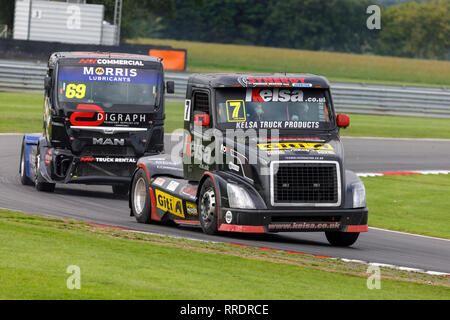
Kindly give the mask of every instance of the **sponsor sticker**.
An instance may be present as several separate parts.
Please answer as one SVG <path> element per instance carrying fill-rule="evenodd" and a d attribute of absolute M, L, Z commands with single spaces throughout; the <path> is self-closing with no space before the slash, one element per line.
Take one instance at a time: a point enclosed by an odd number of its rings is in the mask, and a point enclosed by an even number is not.
<path fill-rule="evenodd" d="M 147 122 L 147 114 L 123 113 L 105 113 L 103 109 L 100 106 L 87 104 L 79 104 L 77 107 L 77 111 L 72 113 L 70 117 L 70 121 L 72 125 L 77 126 L 99 126 L 103 124 L 110 125 L 137 125 Z"/>
<path fill-rule="evenodd" d="M 122 67 L 107 67 L 85 66 L 74 67 L 66 66 L 60 69 L 58 77 L 58 81 L 70 81 L 93 82 L 109 82 L 136 83 L 157 85 L 160 78 L 158 70 L 146 69 L 141 69 Z"/>
<path fill-rule="evenodd" d="M 177 188 L 179 185 L 179 183 L 175 181 L 171 181 L 167 187 L 167 191 L 168 190 L 172 192 L 174 192 Z"/>
<path fill-rule="evenodd" d="M 181 193 L 183 194 L 191 197 L 194 198 L 196 197 L 196 194 L 197 190 L 188 186 L 186 186 L 182 188 Z"/>
<path fill-rule="evenodd" d="M 296 87 L 294 86 L 301 87 L 299 86 L 306 87 L 312 87 L 312 84 L 306 83 L 304 78 L 284 77 L 239 77 L 238 82 L 244 87 L 268 86 L 291 87 Z"/>
<path fill-rule="evenodd" d="M 186 202 L 186 209 L 188 214 L 191 215 L 197 215 L 198 213 L 196 204 L 188 202 Z"/>
<path fill-rule="evenodd" d="M 101 157 L 96 157 L 93 159 L 95 159 L 94 161 L 98 163 L 136 163 L 138 159 L 134 158 L 125 158 Z"/>
<path fill-rule="evenodd" d="M 88 64 L 109 65 L 116 65 L 135 66 L 144 66 L 144 65 L 143 61 L 133 60 L 113 59 L 80 59 L 79 64 Z"/>
<path fill-rule="evenodd" d="M 292 223 L 288 223 L 270 224 L 268 227 L 269 231 L 297 230 L 336 230 L 340 228 L 341 224 L 340 222 L 332 222 L 324 223 L 326 222 L 318 223 L 312 222 L 304 223 L 300 223 L 294 222 Z"/>
<path fill-rule="evenodd" d="M 295 83 L 291 85 L 294 87 L 308 88 L 312 88 L 312 84 L 306 83 Z"/>
<path fill-rule="evenodd" d="M 180 217 L 185 218 L 184 210 L 183 209 L 182 200 L 176 197 L 170 195 L 157 189 L 155 189 L 156 201 L 156 207 L 164 211 Z"/>
<path fill-rule="evenodd" d="M 308 151 L 313 150 L 334 150 L 334 149 L 330 144 L 316 143 L 267 143 L 265 144 L 258 144 L 258 146 L 261 150 L 265 151 L 286 150 L 304 150 Z"/>
<path fill-rule="evenodd" d="M 105 113 L 101 107 L 96 105 L 84 104 L 80 104 L 77 106 L 77 110 L 85 110 L 83 111 L 79 111 L 73 112 L 70 117 L 70 121 L 72 125 L 77 126 L 100 126 L 104 121 Z M 97 113 L 97 118 L 94 117 Z M 91 120 L 85 120 L 89 118 Z"/>
<path fill-rule="evenodd" d="M 162 178 L 156 178 L 153 183 L 154 185 L 158 186 L 162 186 L 165 182 L 166 180 Z"/>
<path fill-rule="evenodd" d="M 250 121 L 248 122 L 236 122 L 236 129 L 316 129 L 320 128 L 320 122 L 304 121 Z"/>
<path fill-rule="evenodd" d="M 246 97 L 245 101 L 248 102 L 303 102 L 304 98 L 303 91 L 299 89 L 289 90 L 291 89 L 269 88 L 248 88 L 246 92 Z"/>

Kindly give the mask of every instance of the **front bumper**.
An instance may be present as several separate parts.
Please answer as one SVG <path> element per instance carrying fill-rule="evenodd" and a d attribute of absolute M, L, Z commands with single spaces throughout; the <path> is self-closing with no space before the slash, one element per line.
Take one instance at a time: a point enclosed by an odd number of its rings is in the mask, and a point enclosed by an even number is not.
<path fill-rule="evenodd" d="M 368 216 L 368 208 L 350 209 L 322 209 L 280 210 L 274 210 L 270 209 L 264 210 L 245 210 L 226 208 L 222 208 L 220 214 L 219 231 L 243 232 L 248 233 L 287 232 L 320 232 L 329 231 L 352 232 L 367 232 Z"/>

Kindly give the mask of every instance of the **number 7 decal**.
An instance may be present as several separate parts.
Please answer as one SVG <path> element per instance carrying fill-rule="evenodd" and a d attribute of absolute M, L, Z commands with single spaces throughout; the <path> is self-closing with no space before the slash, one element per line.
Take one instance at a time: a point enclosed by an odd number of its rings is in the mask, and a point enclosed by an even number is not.
<path fill-rule="evenodd" d="M 244 122 L 246 121 L 246 117 L 245 102 L 242 100 L 229 100 L 226 102 L 227 110 L 228 122 Z"/>

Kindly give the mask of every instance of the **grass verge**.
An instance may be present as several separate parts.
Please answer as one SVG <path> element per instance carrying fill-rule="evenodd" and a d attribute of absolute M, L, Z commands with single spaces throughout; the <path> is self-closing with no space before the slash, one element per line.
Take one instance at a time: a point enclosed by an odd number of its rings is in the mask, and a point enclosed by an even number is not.
<path fill-rule="evenodd" d="M 450 139 L 450 119 L 444 119 L 421 118 L 409 117 L 386 116 L 366 115 L 357 115 L 355 114 L 351 116 L 351 124 L 350 128 L 341 131 L 342 136 L 361 136 L 384 137 L 419 138 L 435 138 Z M 22 93 L 12 93 L 0 92 L 0 133 L 21 133 L 42 132 L 42 120 L 43 106 L 42 95 L 38 94 Z M 166 102 L 166 120 L 165 133 L 172 133 L 175 129 L 183 127 L 183 103 Z"/>
<path fill-rule="evenodd" d="M 46 218 L 0 210 L 0 240 L 3 244 L 0 248 L 0 299 L 216 299 L 447 299 L 450 294 L 450 283 L 448 278 L 382 268 L 381 290 L 367 290 L 366 265 L 344 263 L 340 261 L 316 258 L 308 255 L 290 255 L 285 253 L 179 239 L 100 228 L 80 222 Z M 81 290 L 68 290 L 66 286 L 68 275 L 65 270 L 71 265 L 78 265 L 81 270 Z"/>
<path fill-rule="evenodd" d="M 363 178 L 367 194 L 367 204 L 369 208 L 369 224 L 370 226 L 450 239 L 450 198 L 448 195 L 450 192 L 450 175 L 420 175 L 416 176 L 388 176 L 368 178 Z"/>
<path fill-rule="evenodd" d="M 332 81 L 359 82 L 385 84 L 412 85 L 450 86 L 450 62 L 377 56 L 370 55 L 337 53 L 252 46 L 208 43 L 155 39 L 133 39 L 128 42 L 142 44 L 167 45 L 188 50 L 188 71 L 197 72 L 286 72 L 301 73 L 311 73 L 323 75 Z"/>

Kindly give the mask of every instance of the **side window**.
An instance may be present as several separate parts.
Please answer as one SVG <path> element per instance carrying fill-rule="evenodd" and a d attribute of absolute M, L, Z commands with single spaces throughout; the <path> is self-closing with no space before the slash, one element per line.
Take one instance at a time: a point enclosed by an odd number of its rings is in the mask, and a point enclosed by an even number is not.
<path fill-rule="evenodd" d="M 207 92 L 201 91 L 195 91 L 193 95 L 193 111 L 191 117 L 191 123 L 193 124 L 195 121 L 195 117 L 199 115 L 208 115 L 210 116 L 210 120 L 212 123 L 212 116 L 210 113 L 210 109 L 209 96 Z M 202 127 L 203 129 L 207 127 Z"/>
<path fill-rule="evenodd" d="M 205 92 L 196 92 L 194 93 L 194 97 L 193 116 L 198 115 L 209 114 L 209 97 L 207 93 Z"/>

